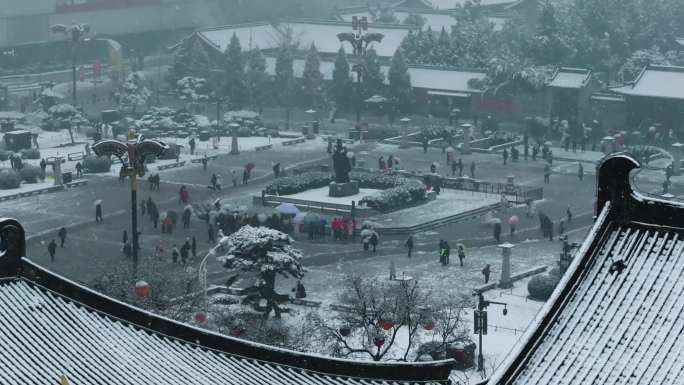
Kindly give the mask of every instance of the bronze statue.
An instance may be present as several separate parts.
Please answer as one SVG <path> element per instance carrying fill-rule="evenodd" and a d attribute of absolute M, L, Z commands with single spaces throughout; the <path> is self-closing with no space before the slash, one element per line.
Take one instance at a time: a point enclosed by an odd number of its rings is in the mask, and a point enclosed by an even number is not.
<path fill-rule="evenodd" d="M 332 156 L 333 162 L 333 167 L 335 174 L 335 183 L 349 183 L 350 181 L 349 174 L 351 170 L 351 164 L 350 160 L 347 155 L 347 149 L 343 145 L 341 139 L 337 139 L 334 151 Z"/>

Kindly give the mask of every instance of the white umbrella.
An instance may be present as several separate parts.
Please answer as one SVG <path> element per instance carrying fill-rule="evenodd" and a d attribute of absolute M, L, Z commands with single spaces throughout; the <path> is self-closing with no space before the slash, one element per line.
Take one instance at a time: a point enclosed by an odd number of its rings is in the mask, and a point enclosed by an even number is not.
<path fill-rule="evenodd" d="M 487 223 L 492 224 L 501 224 L 502 222 L 502 220 L 498 218 L 495 217 L 488 220 Z"/>
<path fill-rule="evenodd" d="M 369 237 L 371 236 L 373 232 L 371 230 L 367 229 L 363 229 L 360 233 L 361 237 Z"/>
<path fill-rule="evenodd" d="M 93 204 L 95 206 L 99 205 L 103 202 L 102 201 L 101 199 L 97 199 L 99 200 L 95 200 Z"/>
<path fill-rule="evenodd" d="M 300 211 L 294 204 L 290 203 L 282 203 L 274 209 L 281 214 L 292 215 L 296 215 L 300 213 Z"/>
<path fill-rule="evenodd" d="M 455 149 L 453 147 L 449 146 L 446 150 L 447 153 L 454 153 L 455 151 Z"/>

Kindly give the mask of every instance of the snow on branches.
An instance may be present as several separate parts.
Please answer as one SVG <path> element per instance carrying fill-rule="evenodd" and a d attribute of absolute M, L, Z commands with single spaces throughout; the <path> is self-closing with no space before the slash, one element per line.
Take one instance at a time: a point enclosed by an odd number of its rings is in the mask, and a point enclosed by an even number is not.
<path fill-rule="evenodd" d="M 145 75 L 141 72 L 132 72 L 127 77 L 122 87 L 123 92 L 121 96 L 120 103 L 122 109 L 127 108 L 134 112 L 138 106 L 144 106 L 151 96 L 151 93 L 145 85 Z"/>
<path fill-rule="evenodd" d="M 304 271 L 301 264 L 302 252 L 292 247 L 292 238 L 288 235 L 279 231 L 264 227 L 243 226 L 240 230 L 219 240 L 223 247 L 225 255 L 219 256 L 218 260 L 223 263 L 226 267 L 243 271 L 260 272 L 274 272 L 285 277 L 301 278 Z"/>
<path fill-rule="evenodd" d="M 176 87 L 180 100 L 187 100 L 192 102 L 209 101 L 209 91 L 206 79 L 197 77 L 187 76 L 178 80 Z"/>

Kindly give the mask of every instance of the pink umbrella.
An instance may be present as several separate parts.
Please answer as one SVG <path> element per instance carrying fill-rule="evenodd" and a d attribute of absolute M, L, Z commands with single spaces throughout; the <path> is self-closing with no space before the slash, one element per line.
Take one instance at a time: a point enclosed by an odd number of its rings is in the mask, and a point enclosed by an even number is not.
<path fill-rule="evenodd" d="M 514 215 L 509 218 L 508 223 L 510 225 L 517 225 L 519 222 L 519 217 L 515 215 Z"/>

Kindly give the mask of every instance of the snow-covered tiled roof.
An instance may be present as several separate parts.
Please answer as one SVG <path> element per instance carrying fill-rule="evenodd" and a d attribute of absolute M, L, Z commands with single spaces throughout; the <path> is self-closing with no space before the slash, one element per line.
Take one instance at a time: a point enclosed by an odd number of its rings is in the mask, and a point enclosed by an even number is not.
<path fill-rule="evenodd" d="M 351 23 L 341 22 L 333 22 L 302 20 L 288 20 L 278 24 L 278 28 L 284 32 L 289 28 L 295 41 L 299 44 L 299 48 L 304 50 L 309 48 L 311 43 L 315 43 L 318 51 L 322 53 L 333 54 L 337 53 L 342 44 L 337 37 L 337 33 L 348 32 L 352 32 Z M 380 33 L 384 35 L 381 43 L 373 43 L 372 46 L 376 51 L 379 56 L 391 57 L 409 32 L 408 27 L 402 26 L 371 24 L 369 27 L 369 32 Z M 345 49 L 348 53 L 352 51 L 351 46 L 346 42 Z"/>
<path fill-rule="evenodd" d="M 453 9 L 459 6 L 464 6 L 467 0 L 426 0 L 434 9 L 443 10 Z M 513 4 L 518 2 L 518 0 L 481 0 L 480 4 L 483 6 L 491 6 L 508 5 Z"/>
<path fill-rule="evenodd" d="M 630 96 L 651 97 L 659 98 L 676 99 L 684 99 L 684 67 L 662 66 L 654 66 L 652 65 L 645 68 L 633 84 L 614 88 L 611 91 Z"/>
<path fill-rule="evenodd" d="M 0 218 L 0 231 L 4 248 L 0 256 L 0 384 L 55 384 L 61 375 L 66 375 L 72 384 L 104 384 L 169 385 L 186 384 L 239 385 L 251 384 L 266 385 L 436 385 L 446 383 L 454 360 L 419 363 L 378 362 L 348 360 L 297 352 L 230 337 L 159 316 L 105 296 L 56 274 L 23 257 L 26 253 L 25 233 L 20 223 L 12 219 Z"/>
<path fill-rule="evenodd" d="M 227 47 L 234 33 L 239 39 L 243 50 L 249 50 L 250 48 L 257 47 L 261 49 L 269 49 L 277 47 L 281 40 L 281 36 L 278 30 L 268 22 L 260 23 L 233 25 L 212 28 L 199 31 L 198 34 L 220 50 L 224 51 Z"/>
<path fill-rule="evenodd" d="M 409 14 L 416 14 L 424 17 L 425 23 L 422 29 L 426 30 L 430 28 L 435 32 L 439 32 L 443 28 L 448 32 L 450 32 L 452 26 L 456 24 L 456 20 L 450 12 L 434 11 L 422 9 L 398 9 L 394 11 L 394 15 L 401 23 L 405 20 Z M 342 10 L 337 13 L 338 17 L 347 22 L 351 22 L 354 16 L 361 17 L 366 17 L 370 20 L 372 17 L 368 8 L 355 8 L 347 10 Z"/>
<path fill-rule="evenodd" d="M 578 68 L 562 67 L 556 72 L 548 85 L 549 87 L 577 89 L 584 87 L 590 78 L 591 74 L 590 70 L 582 68 Z"/>
<path fill-rule="evenodd" d="M 630 175 L 640 164 L 628 154 L 613 154 L 604 159 L 599 168 L 596 207 L 599 213 L 596 221 L 552 295 L 521 339 L 520 343 L 488 381 L 490 385 L 563 384 L 567 385 L 596 384 L 626 385 L 631 384 L 681 384 L 684 371 L 684 260 L 684 204 L 642 194 L 632 188 Z"/>
<path fill-rule="evenodd" d="M 410 66 L 408 70 L 411 80 L 412 87 L 429 90 L 453 92 L 465 92 L 472 93 L 481 91 L 470 87 L 468 83 L 470 79 L 476 78 L 481 80 L 487 75 L 483 72 L 469 71 L 464 71 L 456 69 L 435 67 L 421 66 Z M 334 68 L 334 62 L 321 59 L 319 68 L 325 80 L 332 80 L 332 76 Z M 294 73 L 296 78 L 301 78 L 303 72 L 305 61 L 304 59 L 295 59 L 293 63 Z M 275 75 L 275 63 L 276 59 L 273 57 L 266 57 L 266 72 L 270 75 Z M 381 65 L 380 71 L 385 75 L 385 82 L 387 85 L 388 80 L 387 76 L 389 71 L 389 65 Z"/>
<path fill-rule="evenodd" d="M 5 384 L 54 384 L 60 375 L 67 375 L 72 384 L 120 383 L 145 384 L 363 384 L 364 379 L 335 376 L 223 353 L 184 342 L 142 329 L 91 310 L 58 294 L 21 279 L 0 280 L 0 342 L 1 382 Z M 394 381 L 373 381 L 377 384 L 399 384 Z"/>
<path fill-rule="evenodd" d="M 468 84 L 469 80 L 474 78 L 482 80 L 487 74 L 482 72 L 433 67 L 409 67 L 409 72 L 412 86 L 415 88 L 461 92 L 479 92 L 479 90 L 471 88 Z"/>

